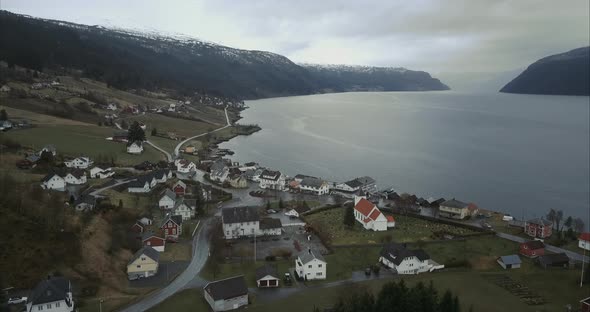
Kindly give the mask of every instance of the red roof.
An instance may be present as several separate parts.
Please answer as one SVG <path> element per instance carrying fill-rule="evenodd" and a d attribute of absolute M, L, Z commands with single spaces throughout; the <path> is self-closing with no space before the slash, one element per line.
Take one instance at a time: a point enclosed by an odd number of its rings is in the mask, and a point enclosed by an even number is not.
<path fill-rule="evenodd" d="M 357 204 L 356 203 L 355 209 L 361 213 L 363 215 L 368 217 L 371 212 L 375 206 L 374 204 L 364 198 L 361 198 Z"/>
<path fill-rule="evenodd" d="M 580 240 L 589 241 L 590 241 L 590 232 L 584 232 L 586 233 L 581 233 L 579 237 Z"/>
<path fill-rule="evenodd" d="M 376 220 L 381 214 L 381 212 L 377 209 L 375 209 L 371 214 L 369 217 L 370 218 L 373 220 Z"/>
<path fill-rule="evenodd" d="M 387 222 L 395 222 L 395 220 L 393 216 L 387 215 L 386 218 L 387 218 Z"/>

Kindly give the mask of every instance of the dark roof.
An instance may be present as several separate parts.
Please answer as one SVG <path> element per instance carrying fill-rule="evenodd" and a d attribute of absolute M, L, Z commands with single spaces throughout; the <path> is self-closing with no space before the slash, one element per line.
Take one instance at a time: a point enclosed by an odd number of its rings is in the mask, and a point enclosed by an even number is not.
<path fill-rule="evenodd" d="M 243 274 L 239 276 L 233 277 L 217 281 L 211 282 L 204 287 L 204 289 L 215 301 L 220 300 L 225 300 L 249 294 Z"/>
<path fill-rule="evenodd" d="M 440 206 L 450 207 L 455 208 L 465 208 L 469 205 L 468 204 L 460 201 L 453 198 L 453 199 L 448 200 L 440 204 Z"/>
<path fill-rule="evenodd" d="M 142 241 L 143 241 L 153 236 L 154 236 L 160 239 L 164 240 L 164 238 L 160 237 L 153 232 L 151 231 L 146 231 L 148 232 L 144 232 L 141 237 Z"/>
<path fill-rule="evenodd" d="M 300 179 L 302 180 L 306 178 L 314 178 L 316 177 L 300 174 L 296 174 L 294 178 L 296 179 Z"/>
<path fill-rule="evenodd" d="M 520 258 L 516 255 L 513 254 L 513 255 L 502 256 L 498 258 L 501 260 L 502 264 L 503 263 L 507 265 L 521 264 L 522 262 Z"/>
<path fill-rule="evenodd" d="M 345 184 L 351 187 L 352 188 L 356 188 L 362 186 L 362 183 L 356 179 L 353 179 L 353 180 L 345 182 Z"/>
<path fill-rule="evenodd" d="M 568 264 L 570 261 L 569 257 L 564 253 L 559 253 L 555 254 L 546 254 L 542 256 L 539 256 L 538 261 L 543 265 L 548 265 L 550 266 L 555 265 L 559 265 Z"/>
<path fill-rule="evenodd" d="M 273 277 L 278 278 L 278 276 L 277 271 L 275 267 L 269 264 L 267 264 L 263 266 L 256 269 L 256 280 L 259 280 L 264 277 L 268 275 L 272 276 Z"/>
<path fill-rule="evenodd" d="M 67 293 L 71 291 L 70 281 L 62 277 L 51 277 L 38 283 L 32 292 L 30 296 L 27 301 L 35 305 L 51 302 L 63 300 L 67 299 Z"/>
<path fill-rule="evenodd" d="M 281 175 L 282 174 L 278 171 L 264 170 L 259 177 L 268 180 L 275 180 L 275 181 L 279 179 Z"/>
<path fill-rule="evenodd" d="M 159 261 L 159 252 L 149 246 L 144 246 L 135 253 L 130 260 L 129 259 L 128 265 L 130 264 L 145 254 L 148 257 L 157 262 Z"/>
<path fill-rule="evenodd" d="M 533 241 L 528 241 L 521 244 L 527 246 L 527 248 L 532 250 L 541 249 L 545 247 L 544 243 L 541 241 L 535 240 L 531 240 Z"/>
<path fill-rule="evenodd" d="M 281 220 L 277 218 L 261 218 L 260 221 L 259 228 L 262 229 L 272 229 L 281 228 L 282 226 Z"/>
<path fill-rule="evenodd" d="M 313 177 L 306 177 L 301 181 L 300 185 L 305 186 L 307 186 L 315 188 L 320 188 L 324 182 L 323 180 Z"/>
<path fill-rule="evenodd" d="M 150 183 L 146 180 L 145 180 L 140 177 L 138 179 L 127 184 L 128 188 L 132 187 L 135 188 L 143 188 L 147 182 L 148 184 Z"/>
<path fill-rule="evenodd" d="M 51 172 L 53 173 L 50 173 L 43 178 L 42 181 L 42 182 L 46 182 L 50 180 L 53 176 L 57 175 L 61 177 L 58 173 L 57 173 Z"/>
<path fill-rule="evenodd" d="M 257 207 L 232 207 L 230 208 L 222 208 L 222 220 L 224 224 L 235 223 L 248 222 L 259 221 L 260 219 Z"/>
<path fill-rule="evenodd" d="M 163 219 L 163 220 L 161 223 L 160 227 L 164 226 L 169 220 L 171 220 L 178 225 L 182 225 L 182 216 L 180 215 L 174 215 L 170 216 L 170 215 Z"/>
<path fill-rule="evenodd" d="M 401 264 L 404 259 L 410 257 L 417 257 L 421 261 L 427 260 L 431 258 L 425 251 L 420 249 L 416 250 L 410 250 L 405 247 L 401 244 L 395 243 L 390 243 L 382 247 L 380 254 L 381 256 L 394 263 L 397 265 Z"/>
<path fill-rule="evenodd" d="M 93 206 L 95 205 L 96 201 L 96 197 L 89 195 L 86 195 L 82 196 L 75 201 L 74 205 L 76 206 L 83 203 L 92 205 Z"/>
<path fill-rule="evenodd" d="M 373 178 L 366 176 L 362 176 L 364 177 L 359 177 L 344 183 L 353 188 L 355 188 L 368 185 L 375 183 L 375 181 Z"/>
<path fill-rule="evenodd" d="M 315 259 L 321 260 L 321 261 L 325 262 L 325 260 L 319 251 L 315 251 L 311 249 L 309 249 L 301 252 L 298 256 L 301 261 L 304 265 L 311 261 Z"/>
<path fill-rule="evenodd" d="M 168 174 L 170 170 L 166 169 L 161 169 L 154 172 L 153 175 L 156 179 L 161 179 L 165 177 L 167 178 Z"/>

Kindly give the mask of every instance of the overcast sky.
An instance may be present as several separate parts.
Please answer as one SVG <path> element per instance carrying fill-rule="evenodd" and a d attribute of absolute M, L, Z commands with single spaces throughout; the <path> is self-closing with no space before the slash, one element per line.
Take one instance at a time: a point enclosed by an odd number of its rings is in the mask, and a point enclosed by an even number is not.
<path fill-rule="evenodd" d="M 589 45 L 589 0 L 516 0 L 510 1 L 488 0 L 401 0 L 361 1 L 311 0 L 283 1 L 269 0 L 247 1 L 218 0 L 136 1 L 120 0 L 80 1 L 54 0 L 50 1 L 0 0 L 0 8 L 10 11 L 40 17 L 93 25 L 100 25 L 183 34 L 237 48 L 265 50 L 285 55 L 295 62 L 351 64 L 403 67 L 428 71 L 434 75 L 443 76 L 457 75 L 463 77 L 469 73 L 494 73 L 520 70 L 541 57 Z"/>

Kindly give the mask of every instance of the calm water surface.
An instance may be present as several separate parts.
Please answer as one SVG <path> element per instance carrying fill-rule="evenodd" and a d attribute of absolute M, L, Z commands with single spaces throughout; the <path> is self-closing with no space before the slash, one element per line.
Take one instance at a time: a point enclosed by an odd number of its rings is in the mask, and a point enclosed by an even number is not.
<path fill-rule="evenodd" d="M 222 145 L 237 152 L 232 159 L 242 162 L 255 161 L 264 166 L 281 170 L 291 176 L 300 173 L 341 181 L 368 174 L 376 179 L 380 188 L 392 187 L 399 192 L 410 192 L 422 197 L 451 197 L 477 203 L 481 207 L 511 213 L 519 218 L 541 216 L 550 208 L 561 209 L 568 215 L 580 216 L 587 220 L 590 203 L 590 167 L 589 162 L 590 122 L 589 97 L 579 97 L 494 94 L 472 94 L 449 91 L 445 92 L 377 93 L 346 93 L 266 99 L 246 102 L 251 107 L 242 113 L 242 123 L 258 123 L 263 130 L 248 137 L 238 137 Z"/>

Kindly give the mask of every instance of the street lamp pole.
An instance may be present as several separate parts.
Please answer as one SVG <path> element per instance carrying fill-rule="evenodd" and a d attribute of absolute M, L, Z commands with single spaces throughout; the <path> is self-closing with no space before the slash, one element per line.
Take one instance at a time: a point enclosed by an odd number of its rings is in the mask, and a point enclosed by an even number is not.
<path fill-rule="evenodd" d="M 102 312 L 102 304 L 104 300 L 101 298 L 99 300 L 99 312 Z"/>

